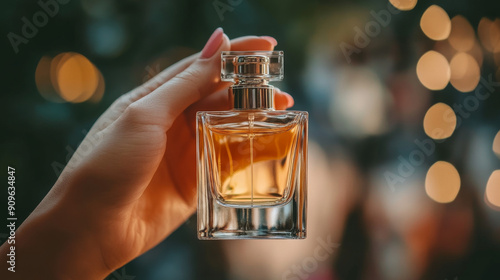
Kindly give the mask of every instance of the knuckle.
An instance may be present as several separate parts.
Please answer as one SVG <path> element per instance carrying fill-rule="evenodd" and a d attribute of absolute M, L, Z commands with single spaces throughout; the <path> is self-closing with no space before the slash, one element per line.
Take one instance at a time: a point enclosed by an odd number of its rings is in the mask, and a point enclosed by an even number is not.
<path fill-rule="evenodd" d="M 184 72 L 180 74 L 173 78 L 173 83 L 178 83 L 182 85 L 183 89 L 184 89 L 188 92 L 194 93 L 199 96 L 203 95 L 199 87 L 197 78 L 196 74 L 192 74 L 194 70 L 190 70 L 188 74 Z"/>
<path fill-rule="evenodd" d="M 143 115 L 143 111 L 142 107 L 138 104 L 136 103 L 132 103 L 125 109 L 124 114 L 125 119 L 130 121 L 137 121 L 141 119 Z"/>
<path fill-rule="evenodd" d="M 174 79 L 176 78 L 178 81 L 179 82 L 184 83 L 188 85 L 195 85 L 197 81 L 197 77 L 199 76 L 199 71 L 197 70 L 188 68 L 183 72 L 177 75 Z"/>

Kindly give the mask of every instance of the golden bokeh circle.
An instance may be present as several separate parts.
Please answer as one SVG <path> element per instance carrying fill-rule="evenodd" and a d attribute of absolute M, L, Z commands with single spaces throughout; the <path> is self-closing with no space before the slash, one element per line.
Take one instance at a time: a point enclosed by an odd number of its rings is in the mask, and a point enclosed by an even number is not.
<path fill-rule="evenodd" d="M 486 50 L 493 52 L 494 45 L 493 44 L 490 32 L 490 29 L 493 22 L 488 18 L 484 17 L 482 17 L 478 25 L 477 32 L 479 39 Z"/>
<path fill-rule="evenodd" d="M 500 158 L 500 130 L 496 135 L 493 142 L 492 149 L 495 154 Z"/>
<path fill-rule="evenodd" d="M 493 52 L 495 53 L 500 52 L 500 19 L 498 18 L 491 22 L 491 23 L 489 27 L 490 43 L 491 43 L 492 51 Z"/>
<path fill-rule="evenodd" d="M 431 90 L 440 90 L 444 89 L 450 80 L 450 67 L 448 62 L 446 58 L 441 54 L 432 50 L 425 53 L 419 60 L 416 67 L 417 76 L 421 83 L 427 88 Z"/>
<path fill-rule="evenodd" d="M 459 192 L 461 184 L 460 176 L 458 172 L 454 166 L 450 163 L 445 161 L 438 161 L 429 168 L 426 176 L 425 183 L 425 189 L 428 196 L 435 201 L 439 203 L 449 203 L 454 201 Z"/>
<path fill-rule="evenodd" d="M 436 103 L 428 109 L 425 115 L 423 123 L 424 130 L 427 135 L 431 138 L 437 140 L 445 139 L 451 137 L 451 136 L 455 130 L 457 123 L 457 119 L 456 115 L 454 111 L 451 107 L 446 104 L 442 103 Z"/>
<path fill-rule="evenodd" d="M 489 203 L 495 207 L 500 207 L 500 170 L 495 170 L 491 175 L 487 183 L 485 194 L 486 199 L 488 203 Z"/>
<path fill-rule="evenodd" d="M 59 93 L 63 99 L 69 102 L 79 103 L 85 101 L 91 97 L 95 91 L 98 84 L 98 74 L 93 64 L 85 57 L 79 54 L 73 54 L 58 65 L 57 74 L 57 82 Z"/>
<path fill-rule="evenodd" d="M 393 6 L 402 11 L 408 11 L 413 9 L 416 5 L 418 1 L 416 0 L 389 0 L 389 1 Z"/>
<path fill-rule="evenodd" d="M 36 86 L 41 96 L 47 100 L 54 102 L 63 102 L 65 101 L 61 98 L 51 82 L 50 72 L 52 60 L 51 56 L 43 56 L 38 63 L 35 72 L 35 80 Z"/>
<path fill-rule="evenodd" d="M 480 70 L 479 66 L 477 62 L 473 56 L 464 52 L 456 53 L 450 62 L 451 77 L 450 75 L 450 83 L 458 90 L 462 92 L 469 92 L 474 90 L 477 86 L 480 80 Z"/>
<path fill-rule="evenodd" d="M 455 50 L 463 52 L 469 51 L 473 48 L 475 41 L 475 34 L 474 30 L 468 20 L 464 16 L 458 15 L 451 19 L 451 31 L 448 39 L 451 45 Z"/>
<path fill-rule="evenodd" d="M 35 72 L 35 80 L 39 93 L 46 99 L 53 102 L 67 102 L 78 103 L 87 101 L 94 102 L 99 102 L 103 95 L 105 86 L 104 79 L 97 67 L 84 56 L 80 54 L 71 52 L 57 54 L 56 57 L 44 56 L 40 59 Z"/>
<path fill-rule="evenodd" d="M 450 34 L 451 30 L 451 21 L 448 15 L 444 9 L 437 5 L 431 5 L 423 14 L 420 21 L 420 26 L 424 34 L 431 39 L 438 41 L 447 39 Z"/>

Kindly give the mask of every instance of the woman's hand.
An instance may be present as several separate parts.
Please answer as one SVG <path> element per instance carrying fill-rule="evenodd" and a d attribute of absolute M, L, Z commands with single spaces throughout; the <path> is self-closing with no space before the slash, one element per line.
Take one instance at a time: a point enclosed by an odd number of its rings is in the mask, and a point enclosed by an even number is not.
<path fill-rule="evenodd" d="M 220 52 L 230 50 L 272 50 L 277 41 L 269 37 L 243 37 L 230 41 L 219 27 L 212 35 L 202 51 L 187 58 L 170 67 L 143 85 L 122 96 L 100 117 L 75 153 L 53 188 L 16 233 L 16 254 L 19 265 L 16 272 L 8 276 L 23 279 L 41 279 L 94 279 L 103 278 L 113 271 L 156 245 L 183 223 L 196 209 L 195 113 L 201 110 L 228 110 L 227 91 L 228 84 L 220 81 Z M 277 91 L 276 103 L 277 109 L 284 109 L 293 105 L 293 99 L 285 93 Z M 1 249 L 1 255 L 6 256 L 8 248 L 5 243 Z"/>

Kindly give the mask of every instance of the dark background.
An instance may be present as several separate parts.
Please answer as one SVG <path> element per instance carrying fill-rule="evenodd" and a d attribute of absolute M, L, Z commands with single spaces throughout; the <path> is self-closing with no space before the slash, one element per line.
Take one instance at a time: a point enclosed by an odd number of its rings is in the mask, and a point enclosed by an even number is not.
<path fill-rule="evenodd" d="M 419 83 L 415 73 L 416 63 L 422 54 L 434 48 L 435 43 L 422 33 L 419 24 L 422 13 L 432 4 L 440 5 L 451 18 L 460 14 L 467 18 L 475 32 L 482 17 L 493 19 L 500 17 L 500 2 L 492 0 L 419 1 L 414 9 L 393 15 L 388 26 L 383 28 L 360 53 L 352 56 L 352 63 L 347 62 L 339 47 L 342 41 L 353 44 L 354 26 L 362 26 L 374 18 L 369 12 L 387 9 L 388 1 L 227 1 L 189 1 L 73 0 L 66 4 L 59 4 L 59 11 L 25 44 L 20 44 L 16 54 L 6 35 L 10 32 L 20 35 L 24 16 L 30 20 L 42 8 L 34 1 L 6 1 L 0 10 L 2 22 L 0 29 L 3 36 L 0 52 L 2 72 L 0 158 L 2 168 L 16 167 L 16 188 L 17 218 L 23 221 L 46 194 L 58 177 L 57 166 L 64 165 L 99 115 L 120 95 L 134 88 L 161 70 L 186 56 L 199 51 L 215 28 L 221 26 L 230 38 L 247 35 L 267 35 L 275 37 L 279 43 L 276 49 L 285 51 L 285 80 L 277 85 L 294 96 L 296 103 L 293 109 L 310 111 L 310 139 L 319 147 L 330 163 L 344 162 L 359 180 L 353 183 L 359 191 L 349 202 L 342 227 L 334 230 L 342 246 L 324 265 L 332 270 L 324 279 L 398 279 L 375 260 L 387 255 L 374 249 L 378 239 L 373 237 L 380 226 L 389 232 L 387 240 L 400 244 L 406 238 L 390 225 L 368 215 L 370 198 L 381 169 L 397 167 L 399 156 L 407 157 L 415 147 L 413 139 L 428 139 L 422 127 L 425 112 L 434 103 L 463 104 L 465 98 L 474 93 L 461 93 L 450 84 L 441 91 L 429 91 Z M 499 279 L 500 206 L 488 206 L 483 197 L 489 175 L 500 167 L 500 162 L 491 149 L 494 137 L 500 129 L 500 91 L 498 86 L 488 100 L 464 120 L 449 139 L 436 144 L 436 151 L 419 166 L 410 179 L 419 181 L 422 190 L 426 170 L 437 160 L 452 162 L 461 175 L 462 183 L 457 199 L 447 204 L 440 204 L 427 197 L 435 212 L 446 217 L 458 217 L 458 222 L 446 224 L 447 218 L 437 221 L 440 238 L 455 240 L 456 226 L 470 227 L 470 238 L 456 240 L 469 246 L 459 253 L 432 243 L 424 268 L 417 272 L 394 267 L 409 279 Z M 196 239 L 196 221 L 194 217 L 157 247 L 126 266 L 126 273 L 140 279 L 255 279 L 262 276 L 236 276 L 229 271 L 224 246 L 232 246 L 222 242 L 201 242 Z M 64 52 L 75 52 L 83 55 L 98 68 L 105 81 L 105 90 L 102 99 L 96 102 L 53 102 L 42 97 L 35 82 L 35 71 L 42 56 L 52 57 Z M 391 100 L 373 112 L 383 116 L 382 128 L 359 130 L 355 124 L 350 131 L 335 121 L 335 102 L 342 104 L 342 95 L 329 85 L 330 78 L 335 82 L 344 69 L 364 69 L 375 76 L 382 93 L 379 99 Z M 498 79 L 499 64 L 495 64 L 494 55 L 483 49 L 481 76 Z M 471 214 L 473 218 L 471 226 L 460 222 L 461 213 Z M 333 189 L 338 185 L 334 177 L 326 181 Z M 391 199 L 401 199 L 394 190 L 386 195 Z M 415 102 L 400 102 L 406 95 L 411 96 Z M 110 279 L 123 279 L 124 269 Z M 363 82 L 362 78 L 345 84 L 349 86 Z M 6 205 L 6 193 L 1 191 L 2 205 Z M 388 249 L 388 243 L 381 242 L 379 247 Z M 5 217 L 5 210 L 0 210 L 0 217 Z M 1 234 L 0 241 L 4 241 L 7 235 Z M 387 258 L 399 258 L 397 253 Z"/>

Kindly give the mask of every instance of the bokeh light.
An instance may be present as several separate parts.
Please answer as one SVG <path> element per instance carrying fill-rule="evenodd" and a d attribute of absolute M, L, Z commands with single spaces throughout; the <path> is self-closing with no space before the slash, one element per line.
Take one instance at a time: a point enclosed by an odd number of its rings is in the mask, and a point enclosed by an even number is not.
<path fill-rule="evenodd" d="M 416 0 L 389 0 L 389 1 L 393 6 L 402 11 L 408 11 L 413 9 L 416 5 L 418 1 Z"/>
<path fill-rule="evenodd" d="M 71 52 L 67 52 L 65 53 L 61 53 L 57 55 L 51 60 L 50 69 L 49 68 L 50 74 L 50 81 L 52 85 L 55 89 L 60 98 L 64 101 L 65 100 L 60 97 L 58 85 L 58 79 L 57 75 L 58 73 L 58 69 L 63 63 L 65 61 L 73 54 Z"/>
<path fill-rule="evenodd" d="M 435 201 L 439 203 L 448 203 L 454 201 L 459 192 L 461 183 L 460 176 L 458 172 L 454 166 L 450 163 L 445 161 L 438 161 L 431 166 L 428 171 L 426 177 L 425 182 L 425 186 L 426 192 L 429 197 Z"/>
<path fill-rule="evenodd" d="M 500 170 L 495 170 L 491 175 L 487 183 L 485 195 L 487 202 L 494 206 L 495 207 L 500 207 Z"/>
<path fill-rule="evenodd" d="M 442 41 L 437 41 L 434 43 L 433 50 L 434 50 L 441 54 L 449 61 L 453 60 L 452 59 L 458 52 L 450 45 L 449 40 L 440 40 Z M 484 55 L 483 50 L 480 43 L 476 40 L 474 42 L 473 48 L 466 52 L 466 53 L 470 54 L 476 61 L 480 68 L 482 67 L 484 59 Z M 499 54 L 499 59 L 500 57 L 500 52 Z"/>
<path fill-rule="evenodd" d="M 387 112 L 390 102 L 387 91 L 382 82 L 374 71 L 366 68 L 356 67 L 346 67 L 339 72 L 332 90 L 335 94 L 330 104 L 329 112 L 330 120 L 338 129 L 338 133 L 352 137 L 365 137 L 368 135 L 377 135 L 385 132 L 388 128 Z"/>
<path fill-rule="evenodd" d="M 452 47 L 458 51 L 466 52 L 472 49 L 474 45 L 475 39 L 475 35 L 474 30 L 467 19 L 461 15 L 457 15 L 451 19 L 451 31 L 448 39 Z"/>
<path fill-rule="evenodd" d="M 448 62 L 446 58 L 441 54 L 432 50 L 425 53 L 419 60 L 416 67 L 417 75 L 421 83 L 427 88 L 431 90 L 440 90 L 444 89 L 450 80 L 450 67 Z"/>
<path fill-rule="evenodd" d="M 482 48 L 480 44 L 476 39 L 473 48 L 467 52 L 469 54 L 474 58 L 480 68 L 481 68 L 483 64 L 484 56 Z"/>
<path fill-rule="evenodd" d="M 480 79 L 480 69 L 478 64 L 474 58 L 470 54 L 462 52 L 458 52 L 452 59 L 450 63 L 451 76 L 450 79 L 451 84 L 458 90 L 462 92 L 469 92 L 474 90 L 478 84 Z"/>
<path fill-rule="evenodd" d="M 493 146 L 492 148 L 495 154 L 499 157 L 500 157 L 500 130 L 496 135 L 493 142 Z"/>
<path fill-rule="evenodd" d="M 221 25 L 230 38 L 248 35 L 270 35 L 278 40 L 278 48 L 284 50 L 287 69 L 284 81 L 270 84 L 289 92 L 295 99 L 295 108 L 309 112 L 309 180 L 308 240 L 302 241 L 244 241 L 208 243 L 191 242 L 197 217 L 192 217 L 164 242 L 118 271 L 139 279 L 218 279 L 231 278 L 256 279 L 304 278 L 317 279 L 462 279 L 471 278 L 500 279 L 500 207 L 498 203 L 500 190 L 500 34 L 500 1 L 421 1 L 415 0 L 302 2 L 284 6 L 281 2 L 232 0 L 215 2 L 83 0 L 77 3 L 65 1 L 21 1 L 5 1 L 4 60 L 6 138 L 2 146 L 2 161 L 18 169 L 23 189 L 17 193 L 19 219 L 28 217 L 55 183 L 83 139 L 87 138 L 75 156 L 92 156 L 94 143 L 87 130 L 120 95 L 149 80 L 164 69 L 201 50 L 215 28 Z M 259 215 L 257 208 L 250 222 L 263 221 L 282 215 L 283 209 L 268 209 L 269 215 Z M 228 90 L 222 89 L 206 100 L 224 103 Z M 284 174 L 281 162 L 269 166 L 269 173 Z M 320 248 L 320 259 L 315 258 L 319 240 L 330 247 Z M 12 42 L 11 33 L 24 37 L 26 41 Z M 256 234 L 271 229 L 271 225 L 254 229 Z M 466 29 L 452 26 L 452 17 L 455 25 L 465 22 Z M 39 26 L 44 16 L 48 17 L 48 24 Z M 212 256 L 209 262 L 202 261 L 206 255 Z M 109 120 L 101 118 L 100 123 L 109 124 Z M 239 225 L 225 223 L 229 229 Z M 271 128 L 282 123 L 268 123 Z"/>
<path fill-rule="evenodd" d="M 104 92 L 105 88 L 104 78 L 98 69 L 87 58 L 80 54 L 69 52 L 59 54 L 52 59 L 48 56 L 44 56 L 39 62 L 35 74 L 35 80 L 40 94 L 46 99 L 53 102 L 67 102 L 78 103 L 87 101 L 96 102 L 100 101 Z"/>
<path fill-rule="evenodd" d="M 57 79 L 59 92 L 62 98 L 67 101 L 77 103 L 88 100 L 96 90 L 98 82 L 98 75 L 96 69 L 88 59 L 79 54 L 73 54 L 58 65 L 57 74 Z"/>
<path fill-rule="evenodd" d="M 456 127 L 457 122 L 457 118 L 455 113 L 451 107 L 446 104 L 442 103 L 436 103 L 427 111 L 425 115 L 423 124 L 425 133 L 431 138 L 437 140 L 449 138 L 453 133 Z"/>
<path fill-rule="evenodd" d="M 495 19 L 490 25 L 489 32 L 490 30 L 490 41 L 493 53 L 494 52 L 500 52 L 500 19 Z"/>
<path fill-rule="evenodd" d="M 420 22 L 420 26 L 425 35 L 431 39 L 438 41 L 447 39 L 450 34 L 451 28 L 451 22 L 449 17 L 445 10 L 440 7 L 436 5 L 431 5 L 424 13 L 421 18 Z"/>
<path fill-rule="evenodd" d="M 101 72 L 99 71 L 97 71 L 98 75 L 98 82 L 97 87 L 94 93 L 94 94 L 87 100 L 92 103 L 96 103 L 100 102 L 104 94 L 105 88 L 105 83 L 104 78 Z"/>
<path fill-rule="evenodd" d="M 494 45 L 492 41 L 491 32 L 490 32 L 492 25 L 493 22 L 489 19 L 485 17 L 483 17 L 480 21 L 478 25 L 478 36 L 481 42 L 485 49 L 491 52 L 493 51 Z"/>
<path fill-rule="evenodd" d="M 51 63 L 51 57 L 47 56 L 43 56 L 38 63 L 35 72 L 35 82 L 38 90 L 41 95 L 47 100 L 54 102 L 65 102 L 58 94 L 52 84 L 50 75 Z"/>

